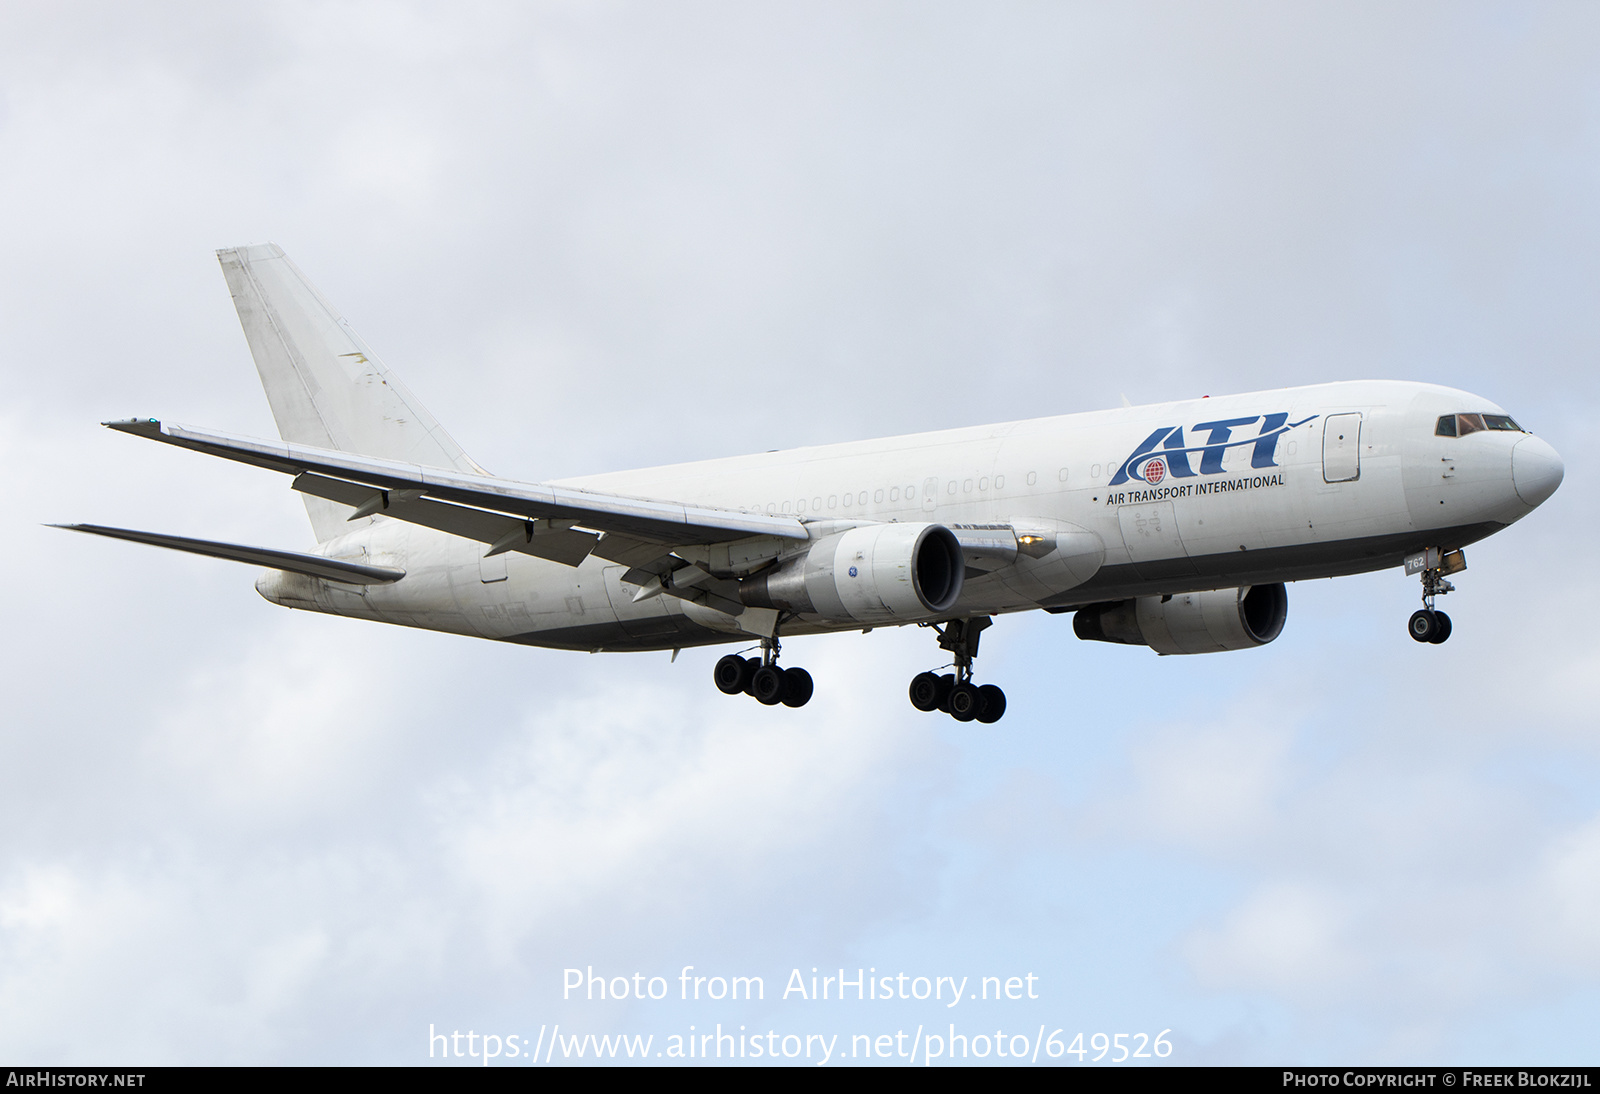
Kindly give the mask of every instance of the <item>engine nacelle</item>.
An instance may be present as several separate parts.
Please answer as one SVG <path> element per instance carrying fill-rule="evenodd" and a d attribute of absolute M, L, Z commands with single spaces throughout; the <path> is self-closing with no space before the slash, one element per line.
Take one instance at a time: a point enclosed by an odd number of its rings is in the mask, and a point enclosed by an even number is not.
<path fill-rule="evenodd" d="M 1089 606 L 1076 612 L 1073 629 L 1080 639 L 1149 646 L 1161 654 L 1195 654 L 1245 649 L 1267 644 L 1280 635 L 1287 618 L 1287 593 L 1283 583 L 1164 596 L 1153 596 Z"/>
<path fill-rule="evenodd" d="M 818 615 L 830 620 L 868 624 L 918 621 L 934 618 L 952 609 L 962 591 L 965 566 L 959 541 L 946 526 L 928 523 L 886 523 L 853 528 L 818 540 L 805 554 L 740 583 L 740 598 L 745 605 Z"/>

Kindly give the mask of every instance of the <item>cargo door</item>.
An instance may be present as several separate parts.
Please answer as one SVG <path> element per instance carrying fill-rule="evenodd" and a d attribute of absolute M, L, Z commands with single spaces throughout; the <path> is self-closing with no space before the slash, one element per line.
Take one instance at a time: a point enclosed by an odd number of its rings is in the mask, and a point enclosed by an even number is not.
<path fill-rule="evenodd" d="M 479 562 L 480 581 L 485 584 L 506 581 L 508 577 L 507 562 L 507 553 L 501 553 L 492 556 L 484 557 L 480 555 Z M 480 546 L 479 550 L 487 549 Z"/>
<path fill-rule="evenodd" d="M 1343 413 L 1329 416 L 1325 419 L 1323 449 L 1323 469 L 1325 482 L 1330 483 L 1353 481 L 1358 479 L 1360 473 L 1359 452 L 1362 417 L 1361 413 Z"/>
<path fill-rule="evenodd" d="M 370 565 L 369 552 L 365 545 L 346 545 L 330 556 L 337 560 L 362 565 Z M 330 586 L 339 596 L 349 594 L 364 600 L 368 591 L 368 585 L 342 582 L 334 582 Z"/>

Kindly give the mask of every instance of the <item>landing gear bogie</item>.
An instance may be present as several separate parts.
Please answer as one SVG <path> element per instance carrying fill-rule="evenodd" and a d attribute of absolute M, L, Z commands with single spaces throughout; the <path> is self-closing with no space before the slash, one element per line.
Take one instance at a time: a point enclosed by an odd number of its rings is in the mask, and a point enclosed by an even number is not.
<path fill-rule="evenodd" d="M 1003 716 L 1006 706 L 1004 692 L 995 685 L 976 685 L 972 679 L 972 663 L 977 653 L 979 633 L 991 623 L 986 616 L 947 622 L 943 625 L 931 624 L 939 635 L 939 645 L 954 655 L 956 672 L 940 675 L 933 672 L 923 672 L 914 677 L 909 688 L 909 697 L 916 710 L 927 712 L 937 710 L 948 714 L 961 723 L 975 721 L 991 725 Z"/>
<path fill-rule="evenodd" d="M 793 708 L 803 707 L 811 698 L 814 691 L 814 681 L 806 670 L 796 667 L 781 668 L 777 663 L 779 647 L 777 639 L 763 639 L 763 656 L 747 658 L 736 654 L 724 656 L 716 663 L 713 673 L 714 682 L 719 691 L 728 695 L 747 694 L 765 706 L 783 705 Z"/>

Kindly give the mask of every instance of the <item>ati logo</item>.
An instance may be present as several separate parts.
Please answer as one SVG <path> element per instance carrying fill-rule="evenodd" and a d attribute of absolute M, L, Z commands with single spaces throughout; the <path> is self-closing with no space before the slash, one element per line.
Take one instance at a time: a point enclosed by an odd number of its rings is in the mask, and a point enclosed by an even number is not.
<path fill-rule="evenodd" d="M 1185 429 L 1180 426 L 1162 426 L 1148 436 L 1122 464 L 1108 485 L 1115 486 L 1135 479 L 1155 486 L 1167 477 L 1184 478 L 1223 473 L 1223 454 L 1232 447 L 1252 446 L 1251 468 L 1278 467 L 1274 460 L 1278 440 L 1285 432 L 1313 420 L 1316 415 L 1294 422 L 1288 422 L 1288 413 L 1279 413 L 1199 423 L 1190 428 L 1193 433 L 1207 435 L 1203 443 L 1190 445 L 1185 443 Z M 1258 428 L 1254 435 L 1235 440 L 1232 431 L 1258 423 Z M 1191 463 L 1192 453 L 1201 453 L 1198 472 Z"/>

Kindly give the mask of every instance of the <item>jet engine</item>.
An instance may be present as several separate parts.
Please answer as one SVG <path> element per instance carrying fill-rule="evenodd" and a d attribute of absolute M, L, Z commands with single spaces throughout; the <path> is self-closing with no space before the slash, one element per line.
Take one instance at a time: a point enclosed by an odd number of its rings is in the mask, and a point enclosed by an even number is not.
<path fill-rule="evenodd" d="M 1149 646 L 1161 654 L 1195 654 L 1252 648 L 1271 642 L 1281 633 L 1287 617 L 1287 593 L 1283 583 L 1163 596 L 1153 596 L 1093 605 L 1080 609 L 1074 617 L 1074 631 L 1080 639 Z"/>
<path fill-rule="evenodd" d="M 965 570 L 961 547 L 954 533 L 942 525 L 929 523 L 884 523 L 854 528 L 819 539 L 804 554 L 740 582 L 740 598 L 747 606 L 771 608 L 866 624 L 907 622 L 930 619 L 949 611 L 960 597 Z"/>

